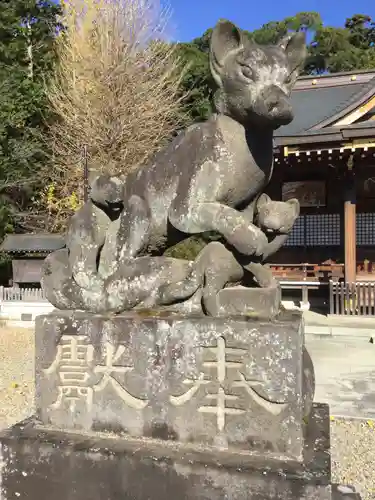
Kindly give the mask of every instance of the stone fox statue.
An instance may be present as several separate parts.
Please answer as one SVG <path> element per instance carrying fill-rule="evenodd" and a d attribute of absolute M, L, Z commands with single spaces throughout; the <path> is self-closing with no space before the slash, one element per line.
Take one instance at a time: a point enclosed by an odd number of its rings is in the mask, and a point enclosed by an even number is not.
<path fill-rule="evenodd" d="M 124 182 L 116 178 L 99 177 L 93 185 L 90 200 L 72 218 L 66 240 L 66 249 L 52 254 L 46 259 L 43 284 L 50 301 L 58 308 L 79 308 L 94 312 L 109 311 L 120 312 L 144 305 L 148 307 L 172 305 L 202 296 L 202 304 L 209 315 L 217 315 L 216 295 L 229 284 L 242 282 L 245 270 L 250 271 L 261 287 L 270 287 L 274 284 L 272 275 L 263 263 L 285 240 L 299 212 L 299 201 L 274 202 L 261 193 L 273 174 L 273 130 L 292 121 L 290 93 L 304 60 L 306 51 L 304 35 L 299 33 L 280 42 L 277 46 L 261 47 L 250 41 L 230 22 L 221 20 L 213 30 L 210 53 L 211 72 L 218 86 L 215 102 L 218 113 L 204 123 L 194 125 L 181 134 L 163 151 L 157 154 L 150 164 L 127 176 Z M 166 248 L 189 235 L 204 232 L 218 232 L 226 244 L 212 242 L 199 254 L 193 263 L 160 256 Z"/>
<path fill-rule="evenodd" d="M 258 197 L 271 178 L 273 166 L 273 130 L 291 121 L 293 117 L 290 99 L 291 90 L 305 59 L 305 39 L 303 33 L 298 33 L 274 46 L 264 47 L 255 44 L 244 37 L 240 30 L 228 21 L 220 21 L 213 30 L 210 53 L 210 64 L 213 77 L 219 88 L 216 98 L 217 113 L 204 123 L 190 127 L 154 158 L 153 162 L 127 177 L 124 186 L 124 200 L 136 195 L 145 201 L 149 214 L 148 234 L 138 240 L 143 244 L 131 250 L 132 255 L 142 254 L 156 248 L 163 249 L 169 245 L 168 240 L 174 228 L 183 234 L 195 234 L 210 231 L 218 232 L 229 245 L 242 255 L 261 257 L 267 250 L 268 240 L 265 234 L 253 221 L 254 206 Z"/>

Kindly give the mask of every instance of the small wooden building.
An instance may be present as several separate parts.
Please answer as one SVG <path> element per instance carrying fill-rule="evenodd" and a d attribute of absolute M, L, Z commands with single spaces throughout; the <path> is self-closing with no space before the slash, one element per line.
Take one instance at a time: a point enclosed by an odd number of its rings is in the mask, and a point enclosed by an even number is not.
<path fill-rule="evenodd" d="M 285 246 L 273 258 L 274 273 L 282 278 L 297 279 L 303 275 L 323 279 L 343 279 L 347 282 L 375 280 L 375 71 L 345 73 L 316 77 L 299 78 L 292 95 L 295 117 L 291 124 L 280 128 L 275 135 L 275 161 L 273 178 L 266 192 L 274 199 L 298 198 L 301 204 L 301 214 Z"/>
<path fill-rule="evenodd" d="M 12 285 L 22 287 L 40 287 L 41 273 L 43 261 L 48 254 L 65 246 L 64 237 L 60 235 L 50 234 L 8 234 L 5 238 L 0 247 L 0 252 L 4 253 L 10 256 L 12 260 Z"/>

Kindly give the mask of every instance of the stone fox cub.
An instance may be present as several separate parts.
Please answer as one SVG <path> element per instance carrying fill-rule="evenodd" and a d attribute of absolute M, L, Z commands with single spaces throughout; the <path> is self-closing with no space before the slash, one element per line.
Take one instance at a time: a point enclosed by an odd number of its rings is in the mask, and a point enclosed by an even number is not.
<path fill-rule="evenodd" d="M 266 235 L 254 222 L 253 217 L 256 200 L 271 177 L 273 165 L 273 130 L 291 121 L 293 117 L 290 99 L 290 92 L 303 64 L 306 52 L 304 34 L 298 33 L 275 46 L 261 47 L 250 41 L 230 22 L 220 21 L 213 30 L 210 53 L 210 64 L 213 77 L 219 87 L 216 99 L 217 114 L 204 123 L 190 127 L 178 137 L 147 166 L 127 176 L 124 187 L 125 206 L 121 225 L 131 225 L 135 215 L 125 202 L 135 195 L 144 201 L 148 216 L 147 234 L 137 240 L 143 244 L 128 250 L 133 257 L 153 248 L 165 249 L 169 244 L 169 236 L 176 228 L 181 236 L 211 231 L 218 232 L 236 251 L 245 256 L 257 256 L 261 257 L 268 243 Z"/>

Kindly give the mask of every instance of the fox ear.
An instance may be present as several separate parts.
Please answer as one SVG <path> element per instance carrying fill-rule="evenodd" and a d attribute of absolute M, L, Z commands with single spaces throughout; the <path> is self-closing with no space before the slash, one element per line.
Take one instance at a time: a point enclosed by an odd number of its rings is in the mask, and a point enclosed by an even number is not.
<path fill-rule="evenodd" d="M 295 198 L 292 198 L 285 202 L 293 206 L 294 210 L 296 216 L 298 216 L 300 212 L 300 205 L 299 200 Z"/>
<path fill-rule="evenodd" d="M 231 22 L 224 20 L 220 20 L 213 30 L 211 40 L 211 56 L 221 67 L 224 60 L 230 52 L 234 51 L 242 47 L 242 38 L 240 30 Z"/>
<path fill-rule="evenodd" d="M 241 31 L 231 22 L 224 20 L 220 20 L 216 25 L 212 32 L 210 48 L 210 64 L 212 76 L 217 84 L 221 87 L 221 69 L 227 56 L 232 52 L 236 51 L 243 47 Z"/>
<path fill-rule="evenodd" d="M 256 205 L 258 209 L 263 207 L 271 202 L 271 198 L 265 193 L 264 193 L 260 195 L 257 201 Z"/>
<path fill-rule="evenodd" d="M 307 55 L 306 42 L 306 37 L 304 32 L 297 32 L 291 36 L 283 38 L 279 44 L 280 47 L 284 48 L 291 66 L 293 70 L 298 70 L 303 67 Z"/>

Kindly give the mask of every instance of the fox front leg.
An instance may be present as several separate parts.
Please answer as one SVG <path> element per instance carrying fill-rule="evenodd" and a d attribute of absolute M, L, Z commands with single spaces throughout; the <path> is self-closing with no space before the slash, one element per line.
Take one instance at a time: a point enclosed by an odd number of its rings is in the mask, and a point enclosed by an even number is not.
<path fill-rule="evenodd" d="M 285 243 L 289 236 L 289 234 L 277 234 L 271 239 L 269 241 L 265 248 L 262 256 L 262 260 L 264 261 L 270 256 L 277 252 Z"/>
<path fill-rule="evenodd" d="M 202 259 L 204 262 L 204 273 L 205 277 L 202 297 L 205 310 L 207 315 L 216 316 L 218 313 L 218 307 L 217 294 L 229 283 L 233 283 L 241 281 L 244 275 L 243 269 L 231 252 L 225 246 L 218 242 L 211 242 L 202 250 Z"/>
<path fill-rule="evenodd" d="M 251 262 L 242 266 L 243 268 L 250 272 L 253 275 L 254 279 L 261 288 L 269 288 L 277 286 L 277 282 L 273 275 L 271 268 L 261 263 L 257 262 Z"/>
<path fill-rule="evenodd" d="M 89 200 L 71 219 L 66 238 L 66 246 L 69 251 L 69 265 L 71 269 L 73 277 L 78 286 L 84 289 L 91 290 L 101 290 L 102 286 L 102 281 L 97 272 L 98 257 L 100 254 L 100 250 L 104 243 L 106 233 L 111 221 L 107 215 Z"/>
<path fill-rule="evenodd" d="M 267 238 L 264 233 L 249 220 L 246 215 L 232 208 L 217 202 L 202 202 L 194 205 L 185 210 L 171 211 L 169 217 L 171 223 L 180 231 L 190 234 L 215 231 L 221 234 L 227 242 L 237 250 L 240 254 L 248 256 L 261 256 L 268 242 Z"/>
<path fill-rule="evenodd" d="M 242 263 L 244 269 L 250 272 L 253 276 L 255 280 L 261 288 L 266 288 L 276 286 L 277 282 L 273 275 L 271 268 L 263 263 L 269 256 L 274 254 L 285 242 L 289 235 L 276 235 L 268 241 L 266 245 L 260 258 L 261 262 L 252 262 Z"/>
<path fill-rule="evenodd" d="M 149 234 L 150 222 L 149 209 L 145 202 L 139 196 L 133 195 L 125 203 L 124 208 L 118 219 L 112 222 L 107 231 L 104 244 L 101 251 L 98 271 L 100 276 L 105 279 L 115 273 L 122 264 L 137 256 L 140 252 L 147 244 Z"/>

